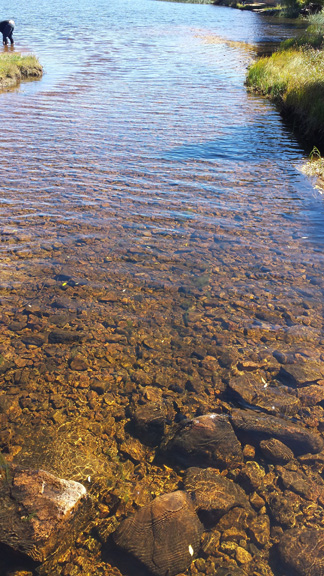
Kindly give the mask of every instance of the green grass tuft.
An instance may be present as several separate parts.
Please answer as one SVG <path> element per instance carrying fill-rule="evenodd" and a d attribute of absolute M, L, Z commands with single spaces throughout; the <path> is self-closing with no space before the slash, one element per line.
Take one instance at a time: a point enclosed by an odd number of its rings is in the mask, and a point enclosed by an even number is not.
<path fill-rule="evenodd" d="M 42 77 L 42 67 L 36 57 L 32 55 L 21 55 L 20 53 L 12 52 L 14 53 L 6 52 L 0 54 L 0 88 L 3 87 L 13 85 L 17 83 L 22 79 L 33 77 Z"/>
<path fill-rule="evenodd" d="M 281 109 L 297 121 L 299 132 L 308 139 L 315 138 L 314 143 L 322 147 L 324 143 L 324 48 L 323 44 L 324 24 L 324 16 L 322 13 L 310 18 L 310 25 L 305 34 L 302 38 L 285 41 L 280 47 L 279 51 L 268 57 L 261 58 L 249 68 L 246 83 L 250 89 L 267 96 L 278 103 Z"/>

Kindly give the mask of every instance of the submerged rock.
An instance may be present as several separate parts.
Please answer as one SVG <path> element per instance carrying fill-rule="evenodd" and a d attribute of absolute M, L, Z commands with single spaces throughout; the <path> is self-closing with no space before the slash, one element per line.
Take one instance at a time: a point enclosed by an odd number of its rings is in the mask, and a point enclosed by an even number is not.
<path fill-rule="evenodd" d="M 286 531 L 279 542 L 279 553 L 281 558 L 285 565 L 299 576 L 324 576 L 324 530 L 315 528 L 305 529 L 301 529 L 297 528 Z"/>
<path fill-rule="evenodd" d="M 308 385 L 304 387 L 297 390 L 297 394 L 302 406 L 314 406 L 319 403 L 324 401 L 324 386 L 315 384 L 311 384 L 313 385 Z"/>
<path fill-rule="evenodd" d="M 267 501 L 271 515 L 274 521 L 284 527 L 291 528 L 295 526 L 296 522 L 296 508 L 298 511 L 298 508 L 291 492 L 287 491 L 286 490 L 285 494 L 275 492 L 269 495 Z"/>
<path fill-rule="evenodd" d="M 289 470 L 281 466 L 276 466 L 276 471 L 282 482 L 285 489 L 291 490 L 296 493 L 307 499 L 315 502 L 319 500 L 321 504 L 324 502 L 324 483 L 320 475 L 317 478 L 317 482 L 314 481 L 300 470 Z"/>
<path fill-rule="evenodd" d="M 292 386 L 299 387 L 307 384 L 316 382 L 322 379 L 324 374 L 323 372 L 323 368 L 317 364 L 309 362 L 304 364 L 298 364 L 286 365 L 285 367 L 281 367 L 279 374 L 279 378 L 284 382 Z"/>
<path fill-rule="evenodd" d="M 49 333 L 48 339 L 49 343 L 57 344 L 58 343 L 66 343 L 77 342 L 81 341 L 84 336 L 81 332 L 71 331 L 72 330 L 57 329 Z"/>
<path fill-rule="evenodd" d="M 130 408 L 130 414 L 134 425 L 135 431 L 139 438 L 146 444 L 153 446 L 160 444 L 165 431 L 168 418 L 166 401 L 162 398 L 162 394 L 160 390 L 155 388 L 147 387 L 144 393 L 138 398 L 133 396 Z"/>
<path fill-rule="evenodd" d="M 258 444 L 263 440 L 274 438 L 279 440 L 289 447 L 296 455 L 304 454 L 308 452 L 314 453 L 322 451 L 323 445 L 323 440 L 320 436 L 301 427 L 288 420 L 270 415 L 248 410 L 234 410 L 232 413 L 232 423 L 235 430 L 239 437 L 244 439 L 249 443 Z"/>
<path fill-rule="evenodd" d="M 187 569 L 196 555 L 200 545 L 200 539 L 203 531 L 203 527 L 195 511 L 191 498 L 186 492 L 178 491 L 155 498 L 152 503 L 138 510 L 134 516 L 125 519 L 114 534 L 114 540 L 117 545 L 142 563 L 156 576 L 173 576 Z"/>
<path fill-rule="evenodd" d="M 294 458 L 294 454 L 292 450 L 282 442 L 279 439 L 271 438 L 267 440 L 262 440 L 260 443 L 260 449 L 263 455 L 269 460 L 276 463 L 284 463 L 288 462 Z"/>
<path fill-rule="evenodd" d="M 279 413 L 286 414 L 296 414 L 301 405 L 295 391 L 286 386 L 274 387 L 268 386 L 266 382 L 262 381 L 260 376 L 244 374 L 246 375 L 233 378 L 229 381 L 228 388 L 228 393 L 240 402 L 243 402 L 263 409 L 270 413 L 275 414 Z"/>
<path fill-rule="evenodd" d="M 203 521 L 210 525 L 218 521 L 220 517 L 234 507 L 250 508 L 248 499 L 243 489 L 231 480 L 220 475 L 218 471 L 212 468 L 203 469 L 197 468 L 189 468 L 186 473 L 184 483 L 186 491 L 193 494 L 195 506 Z"/>
<path fill-rule="evenodd" d="M 234 468 L 243 461 L 243 455 L 241 446 L 234 432 L 227 415 L 221 414 L 207 414 L 186 422 L 179 428 L 171 438 L 168 438 L 162 449 L 168 458 L 177 464 L 184 467 L 197 466 L 205 467 L 208 466 L 224 468 Z"/>
<path fill-rule="evenodd" d="M 49 473 L 41 470 L 16 469 L 8 466 L 2 466 L 0 481 L 0 497 L 1 501 L 0 516 L 0 543 L 8 546 L 16 552 L 20 552 L 41 563 L 61 545 L 67 546 L 78 536 L 82 527 L 88 518 L 91 507 L 91 503 L 84 486 L 77 482 L 60 479 Z"/>

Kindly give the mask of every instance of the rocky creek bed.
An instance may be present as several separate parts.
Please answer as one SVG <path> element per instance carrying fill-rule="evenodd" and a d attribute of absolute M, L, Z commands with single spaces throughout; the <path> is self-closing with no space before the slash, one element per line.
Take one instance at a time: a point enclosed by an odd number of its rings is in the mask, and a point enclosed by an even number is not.
<path fill-rule="evenodd" d="M 136 571 L 134 561 L 140 561 L 154 574 L 202 574 L 264 576 L 283 575 L 318 576 L 324 573 L 322 550 L 324 528 L 323 427 L 324 376 L 322 342 L 322 305 L 307 296 L 305 285 L 309 281 L 299 273 L 293 285 L 300 298 L 294 301 L 294 312 L 278 299 L 265 299 L 257 284 L 244 295 L 237 294 L 227 275 L 204 268 L 187 282 L 181 279 L 158 285 L 140 275 L 155 263 L 143 260 L 139 249 L 129 249 L 117 260 L 95 240 L 78 241 L 78 271 L 73 266 L 48 264 L 41 258 L 50 251 L 39 246 L 37 265 L 30 270 L 28 248 L 19 249 L 19 243 L 26 245 L 28 233 L 11 234 L 3 228 L 2 235 L 14 248 L 10 256 L 12 274 L 2 284 L 0 430 L 3 485 L 12 465 L 28 474 L 39 469 L 82 484 L 91 498 L 92 508 L 69 547 L 62 551 L 59 535 L 52 546 L 60 551 L 26 568 L 26 561 L 7 550 L 0 560 L 2 573 L 14 576 L 37 574 L 70 576 L 82 574 L 129 575 Z M 214 235 L 206 235 L 197 248 L 213 255 L 218 243 Z M 31 528 L 41 520 L 37 510 L 30 509 L 20 514 Z M 121 268 L 126 259 L 138 273 L 130 281 Z M 58 260 L 64 253 L 59 242 L 53 242 L 50 257 Z M 309 287 L 322 288 L 322 278 L 313 270 Z M 107 280 L 107 288 L 95 289 L 91 274 Z M 276 267 L 269 261 L 263 275 L 270 279 Z M 143 229 L 144 245 L 153 240 L 151 231 Z M 117 549 L 125 550 L 136 559 L 129 562 Z M 2 535 L 2 543 L 8 545 L 8 538 Z"/>

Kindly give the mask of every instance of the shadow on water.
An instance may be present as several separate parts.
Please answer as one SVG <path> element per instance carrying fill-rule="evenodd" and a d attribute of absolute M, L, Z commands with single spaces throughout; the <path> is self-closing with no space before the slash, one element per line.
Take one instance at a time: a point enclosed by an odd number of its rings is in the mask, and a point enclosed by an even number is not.
<path fill-rule="evenodd" d="M 277 151 L 277 135 L 269 132 L 264 140 L 260 140 L 259 135 L 261 129 L 260 120 L 257 125 L 251 123 L 249 126 L 235 125 L 235 123 L 229 127 L 224 129 L 225 133 L 219 136 L 216 140 L 202 143 L 184 145 L 173 149 L 164 155 L 166 159 L 174 160 L 205 159 L 209 160 L 218 159 L 234 162 L 244 162 L 252 165 L 256 163 L 258 164 L 264 160 L 272 160 Z M 286 153 L 284 149 L 281 154 L 285 157 Z M 289 132 L 287 129 L 286 133 L 288 136 Z M 266 126 L 263 128 L 266 133 Z"/>
<path fill-rule="evenodd" d="M 152 573 L 148 571 L 144 565 L 133 557 L 129 555 L 124 551 L 122 553 L 118 549 L 114 543 L 112 536 L 110 536 L 107 541 L 103 547 L 102 554 L 102 560 L 112 566 L 118 568 L 122 576 L 138 576 L 139 574 L 142 576 L 152 576 Z"/>
<path fill-rule="evenodd" d="M 21 571 L 23 572 L 28 571 L 32 572 L 36 576 L 37 573 L 36 570 L 39 564 L 31 560 L 24 555 L 19 553 L 15 553 L 8 547 L 0 543 L 0 572 L 1 576 L 11 576 L 11 574 Z"/>

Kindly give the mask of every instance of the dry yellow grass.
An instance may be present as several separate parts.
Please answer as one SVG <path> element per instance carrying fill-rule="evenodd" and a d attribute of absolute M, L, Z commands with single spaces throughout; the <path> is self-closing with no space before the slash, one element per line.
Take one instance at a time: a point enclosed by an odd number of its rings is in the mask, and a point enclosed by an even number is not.
<path fill-rule="evenodd" d="M 277 52 L 268 58 L 262 58 L 250 67 L 247 79 L 247 86 L 269 97 L 277 102 L 283 110 L 294 116 L 299 126 L 299 131 L 306 136 L 314 137 L 313 144 L 320 145 L 324 138 L 324 51 L 306 47 L 294 48 Z"/>

